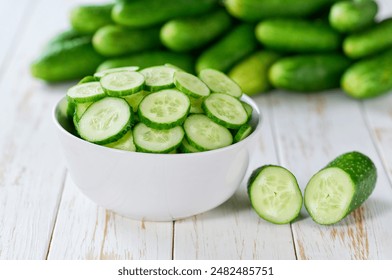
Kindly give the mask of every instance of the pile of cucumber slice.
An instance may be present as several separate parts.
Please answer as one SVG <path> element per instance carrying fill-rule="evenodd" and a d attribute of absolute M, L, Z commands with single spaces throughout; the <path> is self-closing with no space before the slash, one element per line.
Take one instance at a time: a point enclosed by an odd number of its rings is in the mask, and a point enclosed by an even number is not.
<path fill-rule="evenodd" d="M 172 65 L 163 65 L 141 69 L 135 66 L 109 69 L 84 78 L 76 85 L 70 88 L 67 93 L 68 107 L 67 112 L 75 127 L 78 136 L 87 141 L 112 148 L 135 152 L 158 153 L 192 153 L 212 150 L 228 146 L 245 138 L 251 134 L 254 128 L 249 124 L 252 114 L 252 107 L 240 99 L 242 95 L 242 90 L 236 83 L 223 73 L 212 69 L 201 70 L 199 78 Z"/>

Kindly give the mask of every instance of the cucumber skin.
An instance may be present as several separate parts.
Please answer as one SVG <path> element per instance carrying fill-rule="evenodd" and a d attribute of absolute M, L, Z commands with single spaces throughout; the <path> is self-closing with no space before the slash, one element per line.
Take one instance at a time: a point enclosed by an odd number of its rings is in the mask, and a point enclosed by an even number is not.
<path fill-rule="evenodd" d="M 57 46 L 73 40 L 83 38 L 87 38 L 91 40 L 92 36 L 90 35 L 83 34 L 73 29 L 67 29 L 56 34 L 56 35 L 49 39 L 49 40 L 44 47 L 44 50 L 47 51 L 54 47 L 54 48 L 59 47 Z"/>
<path fill-rule="evenodd" d="M 184 54 L 167 51 L 148 51 L 139 53 L 119 58 L 115 58 L 107 60 L 98 66 L 97 72 L 108 69 L 113 68 L 128 66 L 138 66 L 141 68 L 145 68 L 158 65 L 162 65 L 166 63 L 169 63 L 179 67 L 185 71 L 192 73 L 194 72 L 194 61 L 192 56 L 188 54 Z"/>
<path fill-rule="evenodd" d="M 268 220 L 263 217 L 261 217 L 259 213 L 258 214 L 253 206 L 251 195 L 251 189 L 254 182 L 260 173 L 267 168 L 272 167 L 282 168 L 283 169 L 290 173 L 294 180 L 295 180 L 297 187 L 298 185 L 298 183 L 296 178 L 290 171 L 283 167 L 282 166 L 274 165 L 268 164 L 270 165 L 265 165 L 255 169 L 251 174 L 248 180 L 247 185 L 247 191 L 248 197 L 250 201 L 252 207 L 259 216 L 264 219 L 272 223 L 279 224 L 272 221 Z M 300 214 L 300 211 L 302 207 L 303 202 L 303 198 L 302 196 L 301 206 L 298 210 L 298 212 L 295 217 L 292 218 L 292 220 L 287 222 L 288 223 L 297 219 Z M 285 224 L 287 223 L 282 223 Z"/>
<path fill-rule="evenodd" d="M 283 0 L 225 0 L 224 4 L 231 15 L 240 19 L 251 22 L 254 22 L 273 17 L 302 17 L 311 15 L 328 7 L 334 0 L 291 0 L 287 1 Z"/>
<path fill-rule="evenodd" d="M 351 62 L 349 59 L 342 55 L 336 54 L 318 55 L 299 55 L 291 57 L 282 58 L 272 65 L 269 72 L 269 77 L 270 81 L 274 87 L 292 91 L 309 92 L 313 92 L 336 88 L 339 87 L 341 77 L 346 69 L 350 66 Z"/>
<path fill-rule="evenodd" d="M 76 7 L 71 10 L 69 18 L 72 27 L 77 31 L 81 33 L 88 34 L 92 34 L 105 25 L 112 24 L 113 22 L 111 18 L 111 12 L 114 5 L 112 4 L 106 4 L 104 5 L 81 5 Z"/>
<path fill-rule="evenodd" d="M 299 19 L 271 19 L 260 22 L 256 27 L 255 33 L 258 41 L 268 48 L 279 51 L 287 52 L 306 53 L 314 53 L 336 51 L 340 49 L 342 39 L 340 34 L 329 26 L 321 22 L 315 22 Z"/>
<path fill-rule="evenodd" d="M 102 55 L 109 57 L 114 56 L 120 56 L 128 54 L 147 50 L 157 48 L 161 45 L 159 37 L 160 28 L 156 27 L 145 29 L 136 29 L 134 30 L 114 25 L 108 25 L 99 29 L 93 36 L 93 45 L 96 51 Z"/>
<path fill-rule="evenodd" d="M 78 38 L 52 47 L 52 48 L 45 50 L 37 59 L 32 62 L 30 69 L 33 76 L 40 79 L 50 82 L 58 82 L 77 79 L 80 79 L 95 72 L 96 68 L 103 62 L 104 58 L 96 52 L 92 46 L 90 38 Z"/>
<path fill-rule="evenodd" d="M 389 48 L 392 47 L 392 36 L 386 35 L 392 33 L 392 18 L 389 18 L 361 32 L 355 33 L 349 36 L 347 36 L 343 42 L 343 49 L 345 54 L 350 58 L 357 59 L 376 54 Z"/>
<path fill-rule="evenodd" d="M 243 24 L 238 26 L 209 48 L 200 55 L 196 62 L 196 72 L 198 73 L 204 69 L 211 68 L 223 72 L 227 72 L 233 65 L 246 56 L 254 51 L 257 47 L 257 42 L 254 33 L 254 29 L 253 25 Z"/>
<path fill-rule="evenodd" d="M 241 61 L 232 68 L 228 74 L 228 76 L 232 79 L 242 88 L 243 92 L 250 96 L 270 90 L 272 86 L 271 85 L 268 78 L 268 72 L 273 63 L 277 61 L 281 57 L 278 53 L 271 51 L 263 50 L 252 54 Z"/>
<path fill-rule="evenodd" d="M 329 16 L 329 22 L 332 27 L 337 30 L 343 33 L 348 32 L 352 32 L 360 30 L 374 23 L 375 17 L 377 13 L 378 9 L 377 3 L 371 0 L 365 1 L 343 2 L 338 2 L 334 4 L 331 8 Z"/>
<path fill-rule="evenodd" d="M 223 10 L 218 10 L 201 17 L 175 19 L 168 22 L 161 28 L 160 36 L 162 43 L 168 48 L 174 51 L 179 51 L 179 52 L 197 49 L 204 46 L 216 38 L 228 29 L 231 24 L 231 17 Z"/>
<path fill-rule="evenodd" d="M 203 14 L 209 11 L 217 5 L 219 1 L 217 0 L 169 0 L 171 1 L 163 0 L 132 0 L 134 1 L 116 3 L 112 11 L 112 17 L 115 22 L 123 26 L 136 27 L 143 27 L 155 25 L 179 17 L 194 16 Z"/>
<path fill-rule="evenodd" d="M 370 158 L 365 155 L 361 153 L 356 151 L 352 151 L 341 155 L 334 159 L 334 160 L 327 164 L 327 166 L 320 171 L 324 170 L 328 168 L 338 168 L 345 172 L 345 173 L 349 175 L 354 185 L 355 191 L 348 209 L 346 214 L 342 219 L 348 215 L 353 211 L 363 204 L 369 197 L 373 191 L 376 185 L 377 177 L 377 170 L 374 164 Z M 305 199 L 305 207 L 309 213 L 310 213 L 307 207 Z M 306 195 L 306 188 L 305 193 Z"/>
<path fill-rule="evenodd" d="M 371 98 L 385 94 L 392 90 L 392 48 L 382 54 L 358 61 L 346 70 L 341 81 L 341 86 L 348 96 L 355 98 L 362 99 Z"/>

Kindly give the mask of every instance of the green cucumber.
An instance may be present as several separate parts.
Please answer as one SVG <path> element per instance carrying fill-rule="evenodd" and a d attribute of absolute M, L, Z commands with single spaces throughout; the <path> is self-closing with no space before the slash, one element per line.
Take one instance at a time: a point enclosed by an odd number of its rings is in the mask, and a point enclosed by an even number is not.
<path fill-rule="evenodd" d="M 312 219 L 317 223 L 326 225 L 336 223 L 340 221 L 365 202 L 371 194 L 375 187 L 377 178 L 377 171 L 375 166 L 371 159 L 362 153 L 356 152 L 349 152 L 338 157 L 311 178 L 306 187 L 304 197 L 305 206 Z"/>
<path fill-rule="evenodd" d="M 213 150 L 231 145 L 233 143 L 233 139 L 232 135 L 228 129 L 216 123 L 206 116 L 202 114 L 193 114 L 188 117 L 185 121 L 183 126 L 185 131 L 186 137 L 189 143 L 198 150 L 203 151 Z"/>
<path fill-rule="evenodd" d="M 381 51 L 387 50 L 392 47 L 392 37 L 385 34 L 392 34 L 392 18 L 388 18 L 388 19 L 376 24 L 369 28 L 346 37 L 343 43 L 343 49 L 345 54 L 350 58 L 357 59 L 372 55 L 377 54 Z"/>
<path fill-rule="evenodd" d="M 94 77 L 96 80 L 100 80 L 103 76 L 107 74 L 112 73 L 123 71 L 138 71 L 139 69 L 139 67 L 137 66 L 125 66 L 127 67 L 122 67 L 112 68 L 104 70 L 94 73 Z"/>
<path fill-rule="evenodd" d="M 218 93 L 222 93 L 230 95 L 239 99 L 242 95 L 242 90 L 238 84 L 236 83 L 225 74 L 219 71 L 212 69 L 204 69 L 200 71 L 199 78 L 210 88 L 212 92 Z"/>
<path fill-rule="evenodd" d="M 217 5 L 218 1 L 216 0 L 169 0 L 171 1 L 163 0 L 132 0 L 134 1 L 116 3 L 112 11 L 112 17 L 115 22 L 123 26 L 136 27 L 143 27 L 156 25 L 167 21 L 174 18 L 192 16 L 201 15 L 209 11 Z"/>
<path fill-rule="evenodd" d="M 183 93 L 174 89 L 169 89 L 167 90 L 162 90 L 157 92 L 151 93 L 144 98 L 139 105 L 138 114 L 139 120 L 148 126 L 157 129 L 167 129 L 182 125 L 188 114 L 190 109 L 190 99 Z"/>
<path fill-rule="evenodd" d="M 134 71 L 119 71 L 115 72 L 109 73 L 103 76 L 100 80 L 101 86 L 106 93 L 110 96 L 115 96 L 119 97 L 134 94 L 140 92 L 143 88 L 145 83 L 145 79 L 143 75 L 138 72 Z"/>
<path fill-rule="evenodd" d="M 248 121 L 250 121 L 252 117 L 253 111 L 253 110 L 252 106 L 247 103 L 243 101 L 241 101 L 242 104 L 247 114 L 248 118 L 247 122 Z"/>
<path fill-rule="evenodd" d="M 375 97 L 387 93 L 392 90 L 392 48 L 382 54 L 358 61 L 348 68 L 344 74 L 341 81 L 341 86 L 346 93 L 350 96 L 359 99 L 363 99 Z"/>
<path fill-rule="evenodd" d="M 66 42 L 81 38 L 86 38 L 91 40 L 92 36 L 90 35 L 83 34 L 73 29 L 68 29 L 58 33 L 49 39 L 47 43 L 45 45 L 44 50 L 47 51 L 53 47 L 58 47 L 58 45 L 62 45 Z"/>
<path fill-rule="evenodd" d="M 92 46 L 90 38 L 78 38 L 76 39 L 59 44 L 48 49 L 32 62 L 30 70 L 32 75 L 37 78 L 50 82 L 57 82 L 69 80 L 80 79 L 95 72 L 96 68 L 103 62 L 104 58 L 96 52 Z"/>
<path fill-rule="evenodd" d="M 164 65 L 165 63 L 169 63 L 183 69 L 188 72 L 194 72 L 193 57 L 189 54 L 185 54 L 177 53 L 166 51 L 147 51 L 145 52 L 139 53 L 131 55 L 118 58 L 109 59 L 104 62 L 98 67 L 97 71 L 107 70 L 108 69 L 129 66 L 133 66 L 137 65 L 141 68 L 151 67 L 157 65 Z"/>
<path fill-rule="evenodd" d="M 269 75 L 270 81 L 274 87 L 292 91 L 309 92 L 313 92 L 336 88 L 339 87 L 341 77 L 346 69 L 350 66 L 351 62 L 349 59 L 342 55 L 336 54 L 320 54 L 318 55 L 298 55 L 296 56 L 283 58 L 274 63 L 270 69 Z"/>
<path fill-rule="evenodd" d="M 149 153 L 170 153 L 176 150 L 177 147 L 179 147 L 184 137 L 184 129 L 180 126 L 176 126 L 172 128 L 166 129 L 155 129 L 147 126 L 143 123 L 140 123 L 135 126 L 133 131 L 134 135 L 134 142 L 137 148 L 137 151 Z"/>
<path fill-rule="evenodd" d="M 133 121 L 133 116 L 131 108 L 126 101 L 120 98 L 112 97 L 106 97 L 91 104 L 77 123 L 77 130 L 81 138 L 90 142 L 103 145 L 114 142 L 122 138 L 129 130 Z"/>
<path fill-rule="evenodd" d="M 193 50 L 205 46 L 224 32 L 231 26 L 231 17 L 223 10 L 218 10 L 202 16 L 191 18 L 184 18 L 174 19 L 166 23 L 161 29 L 160 36 L 162 43 L 168 48 L 174 51 L 178 51 L 180 52 Z"/>
<path fill-rule="evenodd" d="M 202 69 L 210 68 L 225 72 L 229 70 L 233 65 L 254 51 L 258 45 L 254 33 L 254 28 L 252 25 L 242 24 L 232 30 L 222 38 L 202 53 L 197 60 L 196 65 L 196 72 L 199 73 Z"/>
<path fill-rule="evenodd" d="M 126 96 L 123 96 L 123 97 L 132 108 L 135 113 L 138 111 L 138 108 L 140 104 L 144 97 L 148 95 L 151 92 L 145 91 L 144 90 L 137 93 Z M 136 114 L 135 117 L 137 116 Z"/>
<path fill-rule="evenodd" d="M 273 17 L 303 17 L 311 15 L 320 11 L 328 7 L 333 0 L 226 0 L 223 2 L 230 14 L 242 20 L 254 22 Z"/>
<path fill-rule="evenodd" d="M 127 151 L 134 152 L 136 151 L 136 147 L 133 140 L 133 134 L 131 130 L 129 130 L 123 137 L 116 141 L 105 145 L 106 147 L 115 149 Z"/>
<path fill-rule="evenodd" d="M 253 131 L 253 130 L 252 126 L 248 124 L 243 124 L 234 135 L 234 142 L 237 143 L 241 141 L 250 135 Z"/>
<path fill-rule="evenodd" d="M 82 103 L 73 103 L 75 104 L 75 108 L 74 115 L 76 121 L 77 121 L 78 123 L 82 116 L 88 108 L 93 102 L 86 102 Z"/>
<path fill-rule="evenodd" d="M 76 103 L 94 102 L 103 98 L 107 95 L 106 94 L 101 86 L 100 82 L 88 82 L 90 83 L 86 83 L 78 84 L 68 89 L 67 94 L 67 98 Z"/>
<path fill-rule="evenodd" d="M 274 50 L 285 52 L 308 53 L 312 53 L 336 51 L 340 49 L 341 45 L 341 35 L 328 25 L 321 22 L 315 22 L 299 19 L 270 19 L 260 22 L 257 26 L 255 31 L 257 39 L 265 46 Z"/>
<path fill-rule="evenodd" d="M 154 67 L 149 67 L 142 70 L 140 72 L 145 78 L 145 86 L 146 90 L 151 91 L 156 91 L 169 88 L 173 88 L 174 86 L 174 75 L 178 70 L 175 69 L 171 67 L 163 66 L 152 66 Z"/>
<path fill-rule="evenodd" d="M 195 98 L 202 98 L 207 96 L 210 94 L 210 90 L 206 84 L 197 77 L 191 74 L 182 71 L 178 71 L 174 73 L 174 83 L 177 88 L 178 89 L 189 96 Z"/>
<path fill-rule="evenodd" d="M 185 137 L 184 137 L 179 148 L 180 148 L 180 151 L 184 153 L 193 153 L 202 152 L 190 144 L 189 143 Z"/>
<path fill-rule="evenodd" d="M 280 58 L 280 56 L 278 53 L 271 51 L 264 50 L 254 53 L 242 60 L 233 67 L 227 75 L 236 82 L 241 88 L 243 92 L 250 96 L 270 90 L 272 86 L 271 85 L 268 78 L 268 72 L 272 64 Z"/>
<path fill-rule="evenodd" d="M 95 82 L 98 80 L 93 76 L 89 75 L 87 76 L 86 76 L 79 81 L 78 84 L 90 83 L 91 82 Z"/>
<path fill-rule="evenodd" d="M 240 101 L 236 98 L 232 96 L 226 94 L 218 93 L 213 93 L 205 99 L 202 105 L 203 110 L 208 117 L 215 122 L 227 128 L 232 129 L 238 129 L 247 122 L 248 118 L 247 112 Z"/>
<path fill-rule="evenodd" d="M 259 216 L 265 220 L 277 224 L 287 224 L 297 218 L 301 210 L 303 201 L 302 194 L 295 177 L 291 172 L 281 166 L 271 165 L 265 165 L 253 171 L 247 185 L 248 194 L 252 207 Z"/>
<path fill-rule="evenodd" d="M 329 16 L 329 22 L 332 27 L 337 30 L 344 33 L 349 32 L 353 32 L 358 31 L 367 27 L 374 23 L 375 19 L 378 9 L 377 3 L 371 0 L 356 0 L 352 2 L 344 1 L 335 3 L 331 8 Z"/>
<path fill-rule="evenodd" d="M 83 5 L 77 6 L 72 9 L 70 13 L 70 21 L 72 28 L 81 33 L 88 34 L 92 34 L 102 27 L 106 25 L 112 24 L 113 22 L 111 18 L 111 12 L 114 4 L 105 4 L 103 5 Z"/>
<path fill-rule="evenodd" d="M 99 29 L 93 36 L 93 45 L 97 52 L 107 57 L 116 56 L 120 56 L 156 48 L 160 46 L 159 34 L 160 30 L 158 27 L 154 27 L 146 29 L 128 29 L 124 27 L 115 25 L 108 25 Z"/>

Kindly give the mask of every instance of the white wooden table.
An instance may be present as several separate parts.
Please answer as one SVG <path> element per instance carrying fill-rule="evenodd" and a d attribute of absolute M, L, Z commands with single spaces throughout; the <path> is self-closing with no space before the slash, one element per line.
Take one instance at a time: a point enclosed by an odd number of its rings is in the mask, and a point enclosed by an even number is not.
<path fill-rule="evenodd" d="M 378 182 L 374 192 L 366 203 L 343 221 L 333 226 L 318 226 L 303 210 L 301 219 L 290 225 L 273 225 L 262 220 L 251 210 L 243 184 L 231 199 L 219 207 L 203 214 L 175 222 L 158 223 L 134 221 L 120 216 L 95 205 L 80 193 L 68 175 L 51 119 L 52 107 L 64 94 L 70 84 L 50 86 L 31 78 L 28 66 L 46 40 L 57 32 L 67 27 L 67 10 L 81 2 L 74 0 L 1 0 L 0 19 L 0 253 L 0 259 L 392 259 L 392 94 L 372 100 L 362 102 L 349 99 L 340 90 L 311 95 L 296 94 L 278 91 L 254 97 L 264 116 L 262 137 L 251 163 L 251 169 L 268 163 L 285 165 L 296 175 L 301 186 L 305 186 L 310 176 L 339 154 L 353 150 L 361 151 L 373 159 L 378 169 Z M 382 1 L 382 15 L 392 15 L 391 1 Z"/>

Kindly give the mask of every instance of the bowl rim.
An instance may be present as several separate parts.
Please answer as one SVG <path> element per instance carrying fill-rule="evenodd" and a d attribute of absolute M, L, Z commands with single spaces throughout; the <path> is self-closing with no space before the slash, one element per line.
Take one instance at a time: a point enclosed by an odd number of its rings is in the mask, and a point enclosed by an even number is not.
<path fill-rule="evenodd" d="M 222 148 L 214 149 L 216 150 L 203 151 L 195 153 L 177 153 L 173 154 L 163 153 L 155 153 L 133 152 L 123 150 L 115 149 L 89 142 L 73 134 L 64 128 L 60 123 L 57 117 L 58 113 L 57 113 L 60 109 L 60 104 L 65 101 L 67 97 L 65 96 L 56 102 L 52 109 L 52 120 L 55 125 L 60 132 L 64 135 L 71 138 L 78 142 L 82 145 L 88 145 L 98 149 L 102 149 L 116 153 L 127 155 L 135 155 L 149 157 L 162 157 L 179 158 L 184 157 L 188 158 L 203 156 L 203 155 L 207 156 L 216 153 L 221 153 L 230 150 L 235 149 L 249 142 L 256 137 L 261 129 L 263 117 L 257 104 L 252 98 L 245 94 L 241 96 L 241 101 L 245 101 L 253 107 L 252 117 L 255 112 L 256 114 L 257 124 L 255 128 L 250 135 L 241 141 Z"/>

